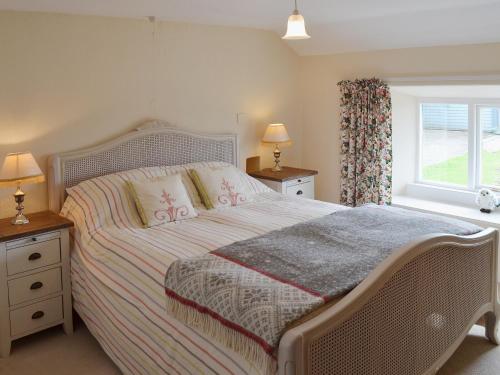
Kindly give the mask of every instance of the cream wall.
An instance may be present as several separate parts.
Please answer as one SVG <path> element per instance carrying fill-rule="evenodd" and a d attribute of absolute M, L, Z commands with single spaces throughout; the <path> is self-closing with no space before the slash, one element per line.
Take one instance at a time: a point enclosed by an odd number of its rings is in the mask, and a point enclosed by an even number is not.
<path fill-rule="evenodd" d="M 405 49 L 308 57 L 301 58 L 301 87 L 304 110 L 304 129 L 302 143 L 303 148 L 302 159 L 304 167 L 318 169 L 316 198 L 335 202 L 339 201 L 339 97 L 336 83 L 343 79 L 368 78 L 375 76 L 380 78 L 395 77 L 470 75 L 493 74 L 500 74 L 500 44 Z"/>
<path fill-rule="evenodd" d="M 151 118 L 163 119 L 178 127 L 208 132 L 235 132 L 240 135 L 241 159 L 259 153 L 265 156 L 264 165 L 270 165 L 272 148 L 261 148 L 259 140 L 268 122 L 285 122 L 295 145 L 283 151 L 283 158 L 286 163 L 301 165 L 301 100 L 298 89 L 299 57 L 274 33 L 249 29 L 160 22 L 154 24 L 145 20 L 32 13 L 0 12 L 0 157 L 9 152 L 30 150 L 45 171 L 48 154 L 89 146 L 130 130 L 140 121 Z M 46 185 L 26 186 L 28 212 L 47 208 Z M 14 204 L 10 190 L 4 189 L 0 191 L 0 217 L 12 216 Z"/>
<path fill-rule="evenodd" d="M 144 20 L 34 13 L 0 12 L 0 157 L 9 152 L 31 150 L 45 171 L 48 154 L 93 145 L 132 129 L 138 122 L 151 118 L 163 119 L 178 127 L 209 132 L 237 132 L 240 136 L 241 164 L 247 156 L 261 154 L 264 166 L 270 165 L 272 147 L 262 147 L 259 140 L 268 122 L 285 122 L 295 144 L 283 150 L 284 163 L 320 170 L 317 185 L 317 198 L 337 202 L 339 195 L 339 111 L 337 82 L 341 80 L 368 77 L 395 77 L 495 74 L 500 72 L 500 44 L 423 48 L 321 56 L 298 57 L 275 33 L 248 29 L 163 22 L 152 23 Z M 26 186 L 28 213 L 47 208 L 46 185 Z M 11 216 L 13 212 L 12 190 L 2 189 L 0 193 L 0 217 Z M 395 148 L 395 170 L 406 163 L 397 153 L 412 151 L 398 142 Z M 404 121 L 395 123 L 395 137 L 405 137 Z M 395 187 L 399 192 L 402 185 L 396 180 Z"/>
<path fill-rule="evenodd" d="M 406 192 L 406 184 L 415 182 L 418 150 L 417 144 L 418 138 L 418 101 L 416 97 L 399 92 L 395 89 L 391 89 L 392 103 L 393 109 L 392 113 L 393 145 L 393 182 L 392 186 L 394 195 L 404 195 Z"/>

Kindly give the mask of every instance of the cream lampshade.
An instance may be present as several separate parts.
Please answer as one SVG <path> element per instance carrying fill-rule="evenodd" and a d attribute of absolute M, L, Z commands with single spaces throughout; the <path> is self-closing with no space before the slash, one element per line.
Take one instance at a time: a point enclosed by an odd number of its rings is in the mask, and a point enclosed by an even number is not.
<path fill-rule="evenodd" d="M 273 152 L 275 159 L 275 164 L 272 170 L 275 171 L 281 171 L 282 169 L 280 165 L 280 156 L 281 152 L 279 148 L 279 144 L 291 144 L 291 140 L 287 132 L 285 125 L 278 123 L 268 125 L 268 126 L 262 139 L 262 143 L 270 143 L 275 144 L 275 148 Z"/>
<path fill-rule="evenodd" d="M 0 187 L 16 186 L 17 188 L 14 197 L 17 204 L 17 214 L 12 220 L 12 224 L 26 224 L 30 222 L 23 213 L 24 208 L 23 204 L 25 195 L 21 188 L 21 184 L 31 184 L 44 182 L 45 178 L 43 174 L 31 153 L 27 152 L 20 153 L 12 153 L 7 155 L 0 170 Z"/>

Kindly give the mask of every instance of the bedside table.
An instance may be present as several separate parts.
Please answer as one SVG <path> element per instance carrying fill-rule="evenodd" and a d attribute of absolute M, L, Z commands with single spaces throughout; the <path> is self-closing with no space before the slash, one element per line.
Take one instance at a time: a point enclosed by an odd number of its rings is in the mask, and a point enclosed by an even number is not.
<path fill-rule="evenodd" d="M 310 170 L 288 167 L 282 167 L 282 171 L 273 171 L 269 168 L 254 172 L 250 172 L 249 175 L 257 179 L 272 189 L 283 194 L 314 199 L 314 176 L 318 174 L 318 172 L 314 170 Z"/>
<path fill-rule="evenodd" d="M 30 224 L 21 225 L 12 225 L 9 218 L 0 220 L 0 357 L 5 357 L 9 355 L 12 341 L 19 338 L 56 325 L 62 324 L 66 334 L 73 334 L 70 274 L 69 243 L 69 228 L 74 225 L 71 221 L 49 211 L 29 215 Z"/>

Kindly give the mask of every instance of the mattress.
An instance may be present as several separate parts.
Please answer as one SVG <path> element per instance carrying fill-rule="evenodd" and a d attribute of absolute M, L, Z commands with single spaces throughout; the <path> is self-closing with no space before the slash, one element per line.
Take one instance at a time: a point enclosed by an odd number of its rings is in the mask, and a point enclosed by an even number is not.
<path fill-rule="evenodd" d="M 164 278 L 169 265 L 177 259 L 201 255 L 234 242 L 246 239 L 288 226 L 332 213 L 345 207 L 328 203 L 285 196 L 269 191 L 255 195 L 252 202 L 236 207 L 214 210 L 200 210 L 197 218 L 146 229 L 133 225 L 109 224 L 89 229 L 88 208 L 72 196 L 68 197 L 62 213 L 76 223 L 73 235 L 74 244 L 71 256 L 71 271 L 74 307 L 103 348 L 124 374 L 255 374 L 259 371 L 240 356 L 206 336 L 184 325 L 168 314 L 165 309 Z M 113 221 L 124 221 L 118 215 Z"/>

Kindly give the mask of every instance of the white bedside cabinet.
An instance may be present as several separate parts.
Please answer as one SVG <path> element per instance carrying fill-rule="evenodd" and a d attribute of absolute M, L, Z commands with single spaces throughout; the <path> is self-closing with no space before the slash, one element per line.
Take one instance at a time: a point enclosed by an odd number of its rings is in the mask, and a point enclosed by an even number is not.
<path fill-rule="evenodd" d="M 269 168 L 254 172 L 250 172 L 249 175 L 257 179 L 272 189 L 283 194 L 305 198 L 314 199 L 314 183 L 315 177 L 318 173 L 317 171 L 311 170 L 288 167 L 282 167 L 282 171 L 273 171 Z"/>
<path fill-rule="evenodd" d="M 65 332 L 69 335 L 73 332 L 70 275 L 69 240 L 69 228 L 74 225 L 71 221 L 51 212 L 41 212 L 29 215 L 30 223 L 23 225 L 12 225 L 9 219 L 0 219 L 0 357 L 5 357 L 9 355 L 12 341 L 22 337 L 62 323 Z"/>

